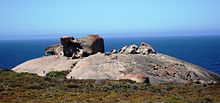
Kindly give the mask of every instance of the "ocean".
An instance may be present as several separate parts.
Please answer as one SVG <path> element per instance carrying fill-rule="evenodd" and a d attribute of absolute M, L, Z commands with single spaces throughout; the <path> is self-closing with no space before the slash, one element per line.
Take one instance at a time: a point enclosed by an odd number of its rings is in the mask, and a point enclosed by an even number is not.
<path fill-rule="evenodd" d="M 113 49 L 118 49 L 126 45 L 134 44 L 139 45 L 142 41 L 148 43 L 158 52 L 172 56 L 189 62 L 193 63 L 213 72 L 220 74 L 220 36 L 185 36 L 181 37 L 156 37 L 128 38 L 105 38 L 105 51 L 110 51 Z M 0 68 L 4 68 L 9 69 L 14 67 L 19 64 L 31 59 L 36 58 L 43 56 L 44 56 L 44 49 L 48 46 L 54 44 L 59 43 L 59 39 L 47 39 L 49 40 L 43 39 L 45 40 L 1 40 L 0 43 Z"/>

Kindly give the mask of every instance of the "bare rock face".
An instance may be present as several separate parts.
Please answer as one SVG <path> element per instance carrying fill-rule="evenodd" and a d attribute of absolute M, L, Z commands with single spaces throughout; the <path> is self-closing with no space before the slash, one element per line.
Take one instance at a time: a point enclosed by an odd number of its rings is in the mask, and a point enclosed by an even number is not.
<path fill-rule="evenodd" d="M 62 55 L 68 57 L 76 58 L 85 57 L 94 54 L 98 52 L 100 52 L 104 53 L 104 39 L 97 35 L 88 35 L 87 37 L 77 38 L 76 38 L 69 36 L 64 36 L 60 38 L 60 40 L 61 44 L 57 44 L 50 46 L 45 49 L 45 53 L 47 54 L 58 55 Z"/>
<path fill-rule="evenodd" d="M 65 57 L 60 57 L 53 55 L 51 56 L 46 56 L 39 58 L 33 59 L 25 62 L 17 66 L 12 69 L 13 70 L 16 72 L 25 72 L 38 74 L 40 76 L 46 76 L 47 73 L 51 71 L 61 71 L 72 70 L 74 66 L 75 66 L 79 59 L 69 59 Z"/>
<path fill-rule="evenodd" d="M 112 54 L 108 56 L 104 55 L 105 54 L 97 53 L 99 54 L 92 55 L 79 61 L 69 74 L 68 73 L 67 78 L 78 79 L 111 79 L 115 80 L 124 79 L 130 79 L 138 82 L 142 82 L 147 81 L 148 77 L 151 84 L 160 83 L 191 83 L 192 81 L 199 82 L 197 81 L 201 81 L 204 83 L 212 83 L 216 82 L 216 78 L 219 78 L 218 75 L 207 71 L 200 67 L 194 65 L 190 63 L 180 60 L 161 54 L 153 55 L 130 54 Z"/>

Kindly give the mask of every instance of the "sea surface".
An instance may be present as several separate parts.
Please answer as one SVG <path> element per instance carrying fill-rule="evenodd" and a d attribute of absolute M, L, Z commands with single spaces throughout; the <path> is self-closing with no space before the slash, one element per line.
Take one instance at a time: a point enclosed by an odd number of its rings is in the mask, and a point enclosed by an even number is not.
<path fill-rule="evenodd" d="M 115 48 L 116 49 L 118 49 L 126 45 L 134 44 L 139 45 L 142 41 L 148 43 L 153 46 L 154 49 L 158 52 L 172 56 L 193 63 L 209 70 L 216 73 L 220 74 L 220 36 L 200 36 L 202 37 L 196 36 L 185 36 L 181 37 L 154 37 L 132 38 L 105 38 L 105 51 L 110 51 Z M 0 68 L 4 68 L 9 69 L 14 67 L 19 64 L 31 59 L 44 56 L 44 49 L 48 46 L 54 44 L 59 43 L 59 39 L 55 40 L 56 39 L 52 40 L 51 39 L 45 40 L 1 40 L 0 43 Z"/>

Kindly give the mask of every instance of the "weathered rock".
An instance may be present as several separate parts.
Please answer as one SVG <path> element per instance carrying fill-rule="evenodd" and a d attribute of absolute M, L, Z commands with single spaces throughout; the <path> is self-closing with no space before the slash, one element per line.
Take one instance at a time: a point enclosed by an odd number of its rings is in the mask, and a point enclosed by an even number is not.
<path fill-rule="evenodd" d="M 113 54 L 117 53 L 117 51 L 118 50 L 114 49 L 112 50 L 111 51 L 112 55 Z"/>
<path fill-rule="evenodd" d="M 17 66 L 12 69 L 13 70 L 16 72 L 22 72 L 35 73 L 39 75 L 40 76 L 45 76 L 48 72 L 53 71 L 61 71 L 72 70 L 74 66 L 75 66 L 79 59 L 74 59 L 74 60 L 66 58 L 67 57 L 60 57 L 53 55 L 51 56 L 46 56 L 39 58 L 27 61 Z"/>
<path fill-rule="evenodd" d="M 124 51 L 123 53 L 128 54 L 137 54 L 138 46 L 133 44 L 133 45 L 128 46 Z"/>
<path fill-rule="evenodd" d="M 149 44 L 142 42 L 141 43 L 141 44 L 138 49 L 137 51 L 138 53 L 146 55 L 147 54 L 156 54 L 156 52 Z"/>
<path fill-rule="evenodd" d="M 140 46 L 138 47 L 139 46 L 132 44 L 134 45 L 126 46 L 125 46 L 120 49 L 119 50 L 118 52 L 122 54 L 140 54 L 145 55 L 152 54 L 156 54 L 156 52 L 149 44 L 142 42 Z"/>
<path fill-rule="evenodd" d="M 126 78 L 129 79 L 137 81 L 143 82 L 143 79 L 139 79 L 142 77 L 148 77 L 151 84 L 158 83 L 191 83 L 191 80 L 198 80 L 203 81 L 200 83 L 208 83 L 212 81 L 218 81 L 219 76 L 217 74 L 207 71 L 202 68 L 187 62 L 170 57 L 162 54 L 153 55 L 149 55 L 127 54 L 112 54 L 108 56 L 104 55 L 105 54 L 97 53 L 99 54 L 92 55 L 79 61 L 69 74 L 68 73 L 67 78 L 84 79 L 110 79 L 117 80 Z M 132 75 L 133 74 L 143 75 L 142 76 Z M 190 73 L 189 75 L 187 74 Z"/>
<path fill-rule="evenodd" d="M 64 56 L 69 57 L 70 57 L 74 56 L 80 52 L 81 51 L 79 50 L 83 48 L 79 45 L 81 44 L 77 42 L 79 41 L 77 40 L 73 37 L 69 36 L 64 36 L 60 38 L 60 41 L 63 47 L 63 50 Z"/>
<path fill-rule="evenodd" d="M 60 39 L 61 44 L 65 46 L 68 45 L 72 45 L 75 39 L 74 37 L 68 36 L 62 36 Z"/>
<path fill-rule="evenodd" d="M 127 45 L 118 50 L 118 53 L 122 53 L 121 54 L 125 52 L 125 51 L 128 46 Z"/>
<path fill-rule="evenodd" d="M 63 55 L 67 57 L 77 58 L 84 57 L 94 54 L 98 52 L 100 52 L 104 53 L 104 39 L 97 35 L 88 35 L 88 36 L 80 38 L 76 38 L 69 36 L 64 36 L 60 38 L 61 45 L 59 44 L 54 45 L 50 46 L 44 50 L 46 54 L 59 55 Z M 63 52 L 60 52 L 61 51 Z"/>
<path fill-rule="evenodd" d="M 62 45 L 58 44 L 54 44 L 56 45 L 52 45 L 46 48 L 45 51 L 45 55 L 63 55 L 63 49 Z"/>
<path fill-rule="evenodd" d="M 88 56 L 89 55 L 94 54 L 98 52 L 104 53 L 104 42 L 103 37 L 102 39 L 99 35 L 93 34 L 91 35 L 89 35 L 85 37 L 79 38 L 79 42 L 81 47 L 83 48 L 83 52 Z"/>

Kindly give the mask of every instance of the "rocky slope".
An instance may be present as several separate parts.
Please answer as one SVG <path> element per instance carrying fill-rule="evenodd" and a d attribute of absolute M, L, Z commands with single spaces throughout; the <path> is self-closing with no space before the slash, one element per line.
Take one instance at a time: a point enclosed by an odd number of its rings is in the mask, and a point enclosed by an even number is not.
<path fill-rule="evenodd" d="M 219 75 L 208 71 L 200 67 L 190 63 L 162 54 L 156 52 L 149 44 L 142 42 L 140 46 L 132 45 L 123 47 L 119 50 L 113 50 L 109 53 L 104 53 L 104 39 L 97 35 L 91 35 L 81 38 L 76 38 L 68 36 L 61 37 L 61 44 L 53 45 L 45 49 L 45 54 L 51 54 L 51 56 L 46 56 L 25 62 L 12 69 L 17 72 L 26 72 L 35 73 L 41 76 L 45 76 L 49 71 L 63 71 L 68 70 L 72 71 L 67 75 L 67 78 L 72 79 L 108 79 L 113 80 L 126 79 L 130 79 L 138 82 L 155 84 L 156 83 L 200 83 L 211 84 L 219 82 Z"/>

